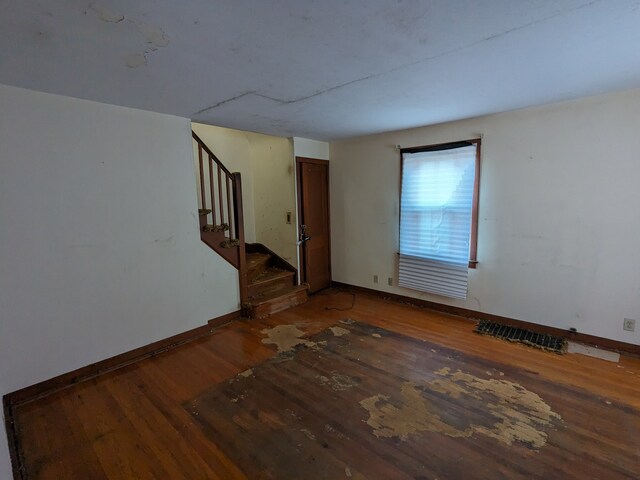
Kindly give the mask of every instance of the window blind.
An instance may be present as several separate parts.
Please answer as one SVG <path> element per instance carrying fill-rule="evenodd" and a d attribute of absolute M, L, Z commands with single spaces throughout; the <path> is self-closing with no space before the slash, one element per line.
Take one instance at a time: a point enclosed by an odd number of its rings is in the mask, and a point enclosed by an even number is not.
<path fill-rule="evenodd" d="M 413 152 L 403 152 L 400 224 L 400 244 L 399 285 L 413 289 L 458 298 L 466 298 L 467 292 L 470 236 L 471 230 L 476 154 L 476 145 L 466 144 L 453 148 Z"/>

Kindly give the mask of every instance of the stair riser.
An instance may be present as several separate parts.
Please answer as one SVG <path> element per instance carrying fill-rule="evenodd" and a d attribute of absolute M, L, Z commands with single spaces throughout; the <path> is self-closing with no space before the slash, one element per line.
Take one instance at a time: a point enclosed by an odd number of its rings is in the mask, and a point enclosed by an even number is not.
<path fill-rule="evenodd" d="M 270 258 L 267 258 L 262 261 L 250 267 L 247 272 L 248 280 L 249 284 L 257 277 L 261 274 L 266 271 L 269 266 L 270 262 Z"/>
<path fill-rule="evenodd" d="M 248 293 L 249 297 L 252 297 L 258 295 L 271 293 L 284 288 L 291 286 L 295 286 L 295 277 L 292 275 L 287 277 L 282 278 L 278 278 L 265 282 L 257 284 L 249 284 Z"/>
<path fill-rule="evenodd" d="M 303 304 L 308 300 L 307 290 L 302 290 L 290 294 L 275 298 L 269 301 L 256 306 L 249 307 L 248 313 L 250 318 L 263 318 L 291 307 Z"/>

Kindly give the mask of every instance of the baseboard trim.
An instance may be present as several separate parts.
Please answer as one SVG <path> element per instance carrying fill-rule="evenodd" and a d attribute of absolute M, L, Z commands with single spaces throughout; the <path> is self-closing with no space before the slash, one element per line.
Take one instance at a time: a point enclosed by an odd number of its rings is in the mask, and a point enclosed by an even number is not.
<path fill-rule="evenodd" d="M 576 333 L 565 330 L 492 314 L 415 298 L 386 292 L 339 282 L 332 281 L 332 286 L 356 292 L 360 292 L 383 297 L 391 300 L 461 317 L 484 319 L 516 327 L 528 329 L 536 332 L 559 336 L 574 341 L 602 348 L 636 356 L 640 356 L 640 345 L 632 344 L 577 332 Z"/>
<path fill-rule="evenodd" d="M 214 329 L 240 317 L 240 311 L 235 311 L 228 314 L 209 320 L 207 324 L 172 336 L 89 365 L 18 390 L 5 395 L 3 400 L 13 407 L 42 397 L 64 388 L 117 369 L 145 358 L 150 357 L 183 344 L 210 333 Z"/>
<path fill-rule="evenodd" d="M 15 427 L 13 410 L 13 406 L 9 402 L 6 395 L 3 398 L 3 407 L 5 427 L 8 443 L 9 454 L 11 462 L 13 478 L 16 480 L 22 480 L 25 478 L 25 474 L 22 459 L 19 453 L 19 441 Z"/>

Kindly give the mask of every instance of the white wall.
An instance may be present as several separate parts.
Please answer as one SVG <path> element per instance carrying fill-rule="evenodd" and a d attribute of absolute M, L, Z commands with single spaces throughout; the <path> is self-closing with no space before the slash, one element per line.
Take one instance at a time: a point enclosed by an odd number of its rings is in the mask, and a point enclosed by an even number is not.
<path fill-rule="evenodd" d="M 333 280 L 453 305 L 565 329 L 573 326 L 581 332 L 635 344 L 640 343 L 640 329 L 633 334 L 622 330 L 623 317 L 640 319 L 640 190 L 637 183 L 640 176 L 640 90 L 631 91 L 434 126 L 337 141 L 331 144 L 331 200 Z M 460 301 L 386 285 L 389 276 L 397 283 L 398 220 L 400 162 L 396 144 L 406 147 L 474 138 L 483 133 L 478 250 L 479 268 L 470 271 L 469 297 Z M 380 276 L 380 284 L 373 285 L 373 274 Z"/>
<path fill-rule="evenodd" d="M 0 395 L 204 324 L 210 319 L 238 309 L 237 272 L 199 240 L 194 166 L 191 153 L 190 122 L 186 119 L 29 91 L 0 85 L 0 305 Z M 0 478 L 11 478 L 5 437 L 0 434 Z"/>
<path fill-rule="evenodd" d="M 330 148 L 329 143 L 315 140 L 298 137 L 293 137 L 294 153 L 295 156 L 320 159 L 325 160 L 329 160 L 330 154 Z"/>
<path fill-rule="evenodd" d="M 254 212 L 256 236 L 256 241 L 266 246 L 297 268 L 297 227 L 295 181 L 295 168 L 292 141 L 287 138 L 270 136 L 247 132 L 247 137 L 251 146 L 251 161 L 254 178 L 253 186 L 254 190 Z M 286 223 L 286 212 L 291 212 L 291 224 Z"/>

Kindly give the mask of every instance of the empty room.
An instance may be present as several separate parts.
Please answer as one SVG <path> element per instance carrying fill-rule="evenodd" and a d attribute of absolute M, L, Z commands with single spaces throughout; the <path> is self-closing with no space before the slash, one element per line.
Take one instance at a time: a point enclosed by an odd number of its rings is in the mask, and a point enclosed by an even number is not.
<path fill-rule="evenodd" d="M 0 377 L 4 427 L 0 435 L 0 480 L 67 479 L 431 479 L 639 479 L 640 475 L 640 6 L 637 0 L 183 0 L 72 0 L 57 2 L 0 0 Z"/>

